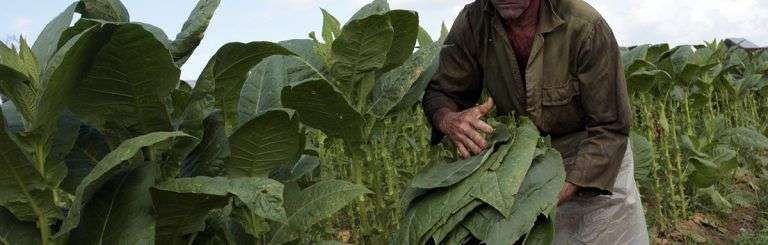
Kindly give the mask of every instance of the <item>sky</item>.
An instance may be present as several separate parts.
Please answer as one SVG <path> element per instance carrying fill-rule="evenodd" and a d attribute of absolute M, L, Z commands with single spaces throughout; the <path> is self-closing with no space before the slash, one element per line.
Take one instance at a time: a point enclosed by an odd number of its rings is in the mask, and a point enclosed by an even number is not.
<path fill-rule="evenodd" d="M 600 12 L 612 27 L 620 45 L 627 46 L 649 43 L 698 44 L 706 40 L 721 39 L 731 37 L 743 37 L 761 46 L 768 46 L 768 1 L 764 0 L 585 0 Z M 322 24 L 321 7 L 329 11 L 343 23 L 358 9 L 371 0 L 222 0 L 201 45 L 182 69 L 182 80 L 194 80 L 217 49 L 228 42 L 273 41 L 306 38 L 311 31 L 320 31 Z M 63 10 L 73 1 L 63 0 L 3 0 L 3 9 L 0 13 L 0 41 L 7 42 L 18 39 L 20 34 L 32 43 L 47 22 Z M 169 37 L 175 37 L 197 1 L 191 0 L 123 0 L 130 13 L 131 20 L 153 24 L 163 29 Z M 442 21 L 450 26 L 458 12 L 473 0 L 389 0 L 392 9 L 406 9 L 419 11 L 420 23 L 434 36 L 438 35 Z"/>

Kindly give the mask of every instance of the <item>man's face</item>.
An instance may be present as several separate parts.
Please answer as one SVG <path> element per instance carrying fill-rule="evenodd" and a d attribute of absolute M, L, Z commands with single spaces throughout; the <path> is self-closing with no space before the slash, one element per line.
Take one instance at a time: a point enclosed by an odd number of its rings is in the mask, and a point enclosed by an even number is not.
<path fill-rule="evenodd" d="M 510 20 L 515 19 L 521 16 L 525 10 L 529 7 L 531 0 L 489 0 L 492 2 L 503 18 Z"/>

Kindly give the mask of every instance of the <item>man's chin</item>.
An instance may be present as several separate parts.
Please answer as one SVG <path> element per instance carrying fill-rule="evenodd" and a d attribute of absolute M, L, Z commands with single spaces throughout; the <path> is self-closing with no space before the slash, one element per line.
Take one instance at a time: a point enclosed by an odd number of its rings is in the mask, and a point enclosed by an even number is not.
<path fill-rule="evenodd" d="M 498 10 L 501 16 L 505 19 L 510 20 L 519 18 L 523 13 L 525 9 L 510 8 L 506 8 L 502 7 L 498 9 Z"/>

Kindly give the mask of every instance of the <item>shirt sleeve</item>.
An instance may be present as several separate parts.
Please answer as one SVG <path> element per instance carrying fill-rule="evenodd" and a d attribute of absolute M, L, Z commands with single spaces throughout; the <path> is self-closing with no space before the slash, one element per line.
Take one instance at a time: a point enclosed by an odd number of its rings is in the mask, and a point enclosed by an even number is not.
<path fill-rule="evenodd" d="M 597 20 L 581 41 L 578 57 L 577 68 L 583 108 L 585 112 L 587 121 L 587 136 L 579 145 L 575 161 L 567 170 L 566 180 L 578 186 L 586 188 L 594 188 L 604 191 L 612 192 L 614 184 L 620 169 L 627 146 L 631 120 L 626 81 L 624 77 L 619 48 L 611 29 L 604 20 Z"/>
<path fill-rule="evenodd" d="M 426 115 L 432 126 L 432 145 L 440 142 L 444 136 L 435 126 L 439 116 L 437 112 L 444 108 L 454 111 L 459 111 L 469 108 L 477 102 L 482 92 L 482 81 L 480 69 L 476 57 L 477 48 L 474 35 L 465 9 L 458 16 L 444 43 L 439 56 L 439 64 L 436 72 L 427 86 L 422 102 L 422 106 Z"/>

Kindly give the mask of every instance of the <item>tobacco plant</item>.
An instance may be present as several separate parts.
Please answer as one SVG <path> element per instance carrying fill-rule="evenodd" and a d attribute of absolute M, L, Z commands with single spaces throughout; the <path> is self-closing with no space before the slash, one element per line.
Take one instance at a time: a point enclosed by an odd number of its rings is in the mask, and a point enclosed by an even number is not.
<path fill-rule="evenodd" d="M 296 112 L 278 108 L 272 108 L 238 120 L 229 113 L 240 99 L 240 93 L 230 89 L 243 84 L 251 67 L 271 54 L 289 54 L 288 50 L 278 45 L 263 42 L 227 44 L 213 57 L 193 88 L 179 79 L 179 69 L 200 42 L 219 1 L 200 0 L 175 40 L 171 40 L 158 28 L 144 23 L 130 22 L 128 13 L 119 1 L 82 1 L 74 3 L 48 25 L 31 48 L 22 38 L 18 49 L 0 44 L 0 94 L 9 100 L 2 104 L 0 123 L 1 166 L 0 185 L 3 194 L 0 200 L 0 241 L 11 244 L 184 244 L 213 242 L 282 244 L 296 239 L 314 224 L 331 215 L 368 190 L 361 186 L 334 180 L 319 181 L 305 188 L 294 182 L 306 172 L 293 171 L 317 161 L 310 151 L 305 150 L 305 135 Z M 70 27 L 75 11 L 83 17 Z M 280 178 L 283 183 L 269 177 Z"/>

